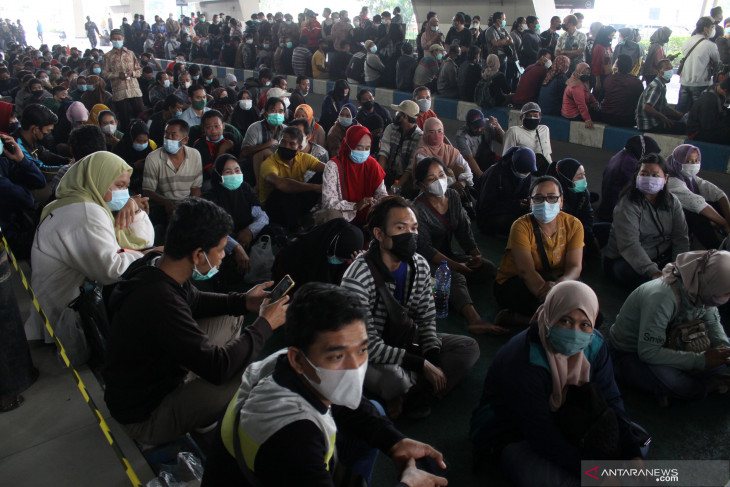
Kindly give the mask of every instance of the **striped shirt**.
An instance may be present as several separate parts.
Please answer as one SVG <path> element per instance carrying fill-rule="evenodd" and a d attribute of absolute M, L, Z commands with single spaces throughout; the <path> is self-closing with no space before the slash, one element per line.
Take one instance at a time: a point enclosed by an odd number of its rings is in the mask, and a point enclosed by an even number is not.
<path fill-rule="evenodd" d="M 106 80 L 111 81 L 114 102 L 130 98 L 143 97 L 137 79 L 142 75 L 142 69 L 134 53 L 126 48 L 123 47 L 118 49 L 113 49 L 103 56 L 103 60 L 102 77 Z M 128 77 L 124 80 L 119 76 L 123 73 L 126 73 Z"/>
<path fill-rule="evenodd" d="M 203 180 L 201 155 L 197 150 L 191 147 L 183 146 L 185 157 L 180 167 L 176 170 L 163 147 L 150 153 L 146 158 L 143 179 L 143 190 L 156 192 L 168 200 L 181 201 L 190 195 L 191 188 L 201 188 Z"/>
<path fill-rule="evenodd" d="M 369 361 L 373 363 L 402 365 L 406 350 L 388 345 L 381 339 L 387 316 L 387 311 L 383 300 L 379 298 L 372 274 L 365 259 L 365 254 L 360 254 L 347 269 L 343 277 L 341 285 L 354 293 L 366 308 L 366 319 L 369 341 Z M 406 300 L 403 304 L 408 310 L 409 315 L 419 327 L 420 343 L 422 356 L 431 349 L 441 349 L 441 341 L 436 332 L 436 311 L 431 286 L 430 266 L 425 258 L 415 253 L 412 263 L 416 266 L 409 265 L 405 291 Z M 383 275 L 385 283 L 391 293 L 395 292 L 396 282 L 390 275 Z M 377 248 L 370 247 L 372 251 L 377 251 Z"/>
<path fill-rule="evenodd" d="M 644 108 L 644 104 L 649 104 L 659 113 L 664 114 L 667 106 L 666 93 L 667 89 L 665 84 L 658 75 L 647 87 L 643 92 L 639 99 L 636 110 L 637 126 L 639 130 L 649 130 L 662 125 L 661 120 L 649 114 Z"/>

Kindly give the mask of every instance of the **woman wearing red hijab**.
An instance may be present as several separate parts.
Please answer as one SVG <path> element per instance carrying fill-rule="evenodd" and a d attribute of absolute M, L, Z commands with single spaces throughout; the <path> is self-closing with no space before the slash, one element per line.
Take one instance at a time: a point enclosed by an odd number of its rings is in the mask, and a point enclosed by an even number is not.
<path fill-rule="evenodd" d="M 384 183 L 385 172 L 375 159 L 370 156 L 372 137 L 368 129 L 360 125 L 354 125 L 347 130 L 337 156 L 328 161 L 324 170 L 322 192 L 322 201 L 324 209 L 338 210 L 346 220 L 358 226 L 362 226 L 369 209 L 378 199 L 388 195 Z"/>

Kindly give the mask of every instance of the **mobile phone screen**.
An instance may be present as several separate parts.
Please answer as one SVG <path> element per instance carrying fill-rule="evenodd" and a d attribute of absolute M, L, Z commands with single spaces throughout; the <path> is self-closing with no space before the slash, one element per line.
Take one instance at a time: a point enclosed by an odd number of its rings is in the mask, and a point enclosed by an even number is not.
<path fill-rule="evenodd" d="M 272 290 L 269 296 L 270 302 L 278 301 L 282 297 L 294 286 L 294 282 L 290 276 L 286 275 Z"/>

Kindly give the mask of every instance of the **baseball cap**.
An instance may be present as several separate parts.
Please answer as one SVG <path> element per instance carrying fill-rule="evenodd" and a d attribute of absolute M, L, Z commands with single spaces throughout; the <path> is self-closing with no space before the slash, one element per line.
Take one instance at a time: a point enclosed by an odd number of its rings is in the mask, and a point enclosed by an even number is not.
<path fill-rule="evenodd" d="M 419 114 L 419 109 L 418 104 L 411 100 L 404 100 L 398 105 L 391 104 L 390 107 L 397 112 L 401 112 L 408 116 L 413 118 L 417 118 Z"/>
<path fill-rule="evenodd" d="M 467 113 L 466 118 L 466 122 L 468 126 L 472 129 L 483 127 L 487 124 L 484 115 L 480 110 L 476 109 L 470 109 Z"/>
<path fill-rule="evenodd" d="M 539 105 L 537 103 L 533 102 L 529 102 L 524 105 L 523 106 L 521 110 L 521 115 L 523 115 L 529 112 L 536 112 L 541 113 L 541 109 Z"/>
<path fill-rule="evenodd" d="M 282 89 L 282 88 L 275 87 L 270 89 L 269 89 L 266 96 L 269 98 L 275 97 L 277 98 L 290 97 L 290 93 Z"/>

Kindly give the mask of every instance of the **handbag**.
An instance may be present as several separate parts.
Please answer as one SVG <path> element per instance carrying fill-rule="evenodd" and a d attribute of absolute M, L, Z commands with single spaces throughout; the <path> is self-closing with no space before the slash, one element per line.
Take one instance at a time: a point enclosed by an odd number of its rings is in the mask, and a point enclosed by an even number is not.
<path fill-rule="evenodd" d="M 275 257 L 273 252 L 271 238 L 269 235 L 262 235 L 251 247 L 249 254 L 251 264 L 249 270 L 244 277 L 244 283 L 251 284 L 269 281 L 272 275 L 272 268 L 274 264 Z"/>
<path fill-rule="evenodd" d="M 69 306 L 75 310 L 77 318 L 81 326 L 89 351 L 89 360 L 95 365 L 102 365 L 105 359 L 110 326 L 105 303 L 102 293 L 102 288 L 97 282 L 91 282 L 81 287 L 79 296 L 71 302 Z"/>
<path fill-rule="evenodd" d="M 72 366 L 76 367 L 84 364 L 88 361 L 91 355 L 84 331 L 80 323 L 80 320 L 76 311 L 73 307 L 75 300 L 63 309 L 55 327 L 55 335 L 62 345 L 68 359 Z"/>
<path fill-rule="evenodd" d="M 398 302 L 386 286 L 383 278 L 375 263 L 372 249 L 365 254 L 365 260 L 373 277 L 378 295 L 383 301 L 387 311 L 387 316 L 385 325 L 383 331 L 382 339 L 387 345 L 398 348 L 402 348 L 411 353 L 419 354 L 419 339 L 418 327 L 408 313 L 408 310 Z"/>
<path fill-rule="evenodd" d="M 672 350 L 701 353 L 709 349 L 711 344 L 706 324 L 703 320 L 692 320 L 687 322 L 681 323 L 678 319 L 682 311 L 682 300 L 676 283 L 671 286 L 678 304 L 677 319 L 667 328 L 664 346 Z"/>
<path fill-rule="evenodd" d="M 537 249 L 543 266 L 543 271 L 539 273 L 545 281 L 556 281 L 557 277 L 552 272 L 549 260 L 546 253 L 543 242 L 539 225 L 534 215 L 530 214 L 530 218 L 533 225 L 533 229 L 535 236 Z"/>
<path fill-rule="evenodd" d="M 679 75 L 681 75 L 686 59 L 690 56 L 693 51 L 702 41 L 706 40 L 706 38 L 702 38 L 694 45 L 680 61 L 678 66 L 677 73 Z"/>
<path fill-rule="evenodd" d="M 594 383 L 589 382 L 579 386 L 572 385 L 567 388 L 565 401 L 556 414 L 556 421 L 565 438 L 579 450 L 582 459 L 617 459 L 620 455 L 620 433 L 618 419 L 615 411 L 609 407 L 598 386 Z"/>

